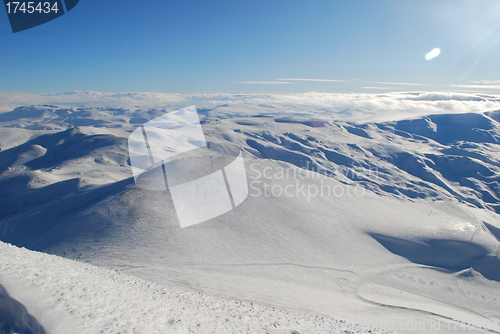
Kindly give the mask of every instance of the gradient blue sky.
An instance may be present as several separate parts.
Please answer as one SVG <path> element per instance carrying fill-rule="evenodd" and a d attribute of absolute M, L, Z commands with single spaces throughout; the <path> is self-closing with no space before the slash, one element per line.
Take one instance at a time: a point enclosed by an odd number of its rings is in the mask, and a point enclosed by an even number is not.
<path fill-rule="evenodd" d="M 431 91 L 466 91 L 500 93 L 500 1 L 424 0 L 358 1 L 310 0 L 306 1 L 286 0 L 202 0 L 198 1 L 80 0 L 79 5 L 69 13 L 47 24 L 16 34 L 11 33 L 5 10 L 0 9 L 0 91 L 41 93 L 74 91 L 211 93 L 215 92 L 250 93 L 302 92 L 311 91 L 334 92 L 377 92 L 426 90 Z M 441 55 L 429 62 L 424 59 L 425 54 L 436 47 L 441 49 Z M 279 79 L 320 79 L 341 81 L 281 80 Z M 396 83 L 409 83 L 421 85 L 402 85 Z"/>

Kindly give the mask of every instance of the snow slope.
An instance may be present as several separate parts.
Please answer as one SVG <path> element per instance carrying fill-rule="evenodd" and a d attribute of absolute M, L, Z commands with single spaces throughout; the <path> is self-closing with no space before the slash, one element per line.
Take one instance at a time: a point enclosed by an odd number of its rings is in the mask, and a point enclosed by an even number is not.
<path fill-rule="evenodd" d="M 285 311 L 256 304 L 210 296 L 197 292 L 159 285 L 118 272 L 16 247 L 5 243 L 0 243 L 0 279 L 12 296 L 28 305 L 29 310 L 51 334 L 66 333 L 227 333 L 369 333 L 383 333 L 383 332 L 328 318 Z"/>
<path fill-rule="evenodd" d="M 476 113 L 452 112 L 385 121 L 354 122 L 348 118 L 377 119 L 365 110 L 339 114 L 326 107 L 282 105 L 232 104 L 198 108 L 207 140 L 213 146 L 236 145 L 244 149 L 251 196 L 236 209 L 202 224 L 180 230 L 169 193 L 149 189 L 145 183 L 134 184 L 127 158 L 126 138 L 134 127 L 177 107 L 153 108 L 64 107 L 50 106 L 23 107 L 1 115 L 1 126 L 22 131 L 12 145 L 7 138 L 0 142 L 0 199 L 0 232 L 3 241 L 121 271 L 161 285 L 175 285 L 219 296 L 263 304 L 296 312 L 305 312 L 407 333 L 438 331 L 444 333 L 471 332 L 499 332 L 500 272 L 499 244 L 500 232 L 498 171 L 500 166 L 498 113 L 489 109 L 494 98 L 476 97 L 407 94 L 420 111 L 436 108 L 442 100 L 462 106 L 465 100 Z M 371 105 L 383 105 L 384 99 L 372 97 Z"/>

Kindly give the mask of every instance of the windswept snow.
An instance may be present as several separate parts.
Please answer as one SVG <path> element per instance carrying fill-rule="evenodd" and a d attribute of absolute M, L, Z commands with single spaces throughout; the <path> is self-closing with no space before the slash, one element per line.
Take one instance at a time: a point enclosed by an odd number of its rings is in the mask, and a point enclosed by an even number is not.
<path fill-rule="evenodd" d="M 4 287 L 0 285 L 0 329 L 1 333 L 13 333 L 36 334 L 47 334 L 43 328 L 33 316 L 29 314 L 26 308 L 21 303 L 10 296 L 7 292 Z"/>
<path fill-rule="evenodd" d="M 29 311 L 37 317 L 50 334 L 85 333 L 91 334 L 102 333 L 201 333 L 357 333 L 384 333 L 384 332 L 329 318 L 281 310 L 252 303 L 205 295 L 198 292 L 160 285 L 118 272 L 41 253 L 31 251 L 0 242 L 0 280 L 13 296 L 29 305 Z"/>

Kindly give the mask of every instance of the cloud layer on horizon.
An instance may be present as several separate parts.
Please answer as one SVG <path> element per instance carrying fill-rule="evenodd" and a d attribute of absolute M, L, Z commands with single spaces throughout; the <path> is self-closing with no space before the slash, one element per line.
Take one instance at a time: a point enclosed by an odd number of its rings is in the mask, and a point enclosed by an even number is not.
<path fill-rule="evenodd" d="M 453 113 L 480 112 L 500 110 L 500 96 L 496 95 L 459 93 L 449 92 L 413 92 L 376 94 L 356 93 L 326 93 L 316 92 L 285 94 L 232 94 L 228 93 L 206 94 L 148 93 L 139 92 L 127 93 L 86 92 L 75 92 L 43 94 L 0 92 L 0 110 L 9 111 L 19 106 L 51 104 L 55 105 L 76 107 L 81 106 L 98 106 L 135 108 L 196 105 L 209 108 L 242 105 L 263 106 L 271 108 L 278 113 L 291 116 L 309 115 L 314 117 L 340 119 L 352 121 L 373 121 L 397 119 L 440 113 Z"/>

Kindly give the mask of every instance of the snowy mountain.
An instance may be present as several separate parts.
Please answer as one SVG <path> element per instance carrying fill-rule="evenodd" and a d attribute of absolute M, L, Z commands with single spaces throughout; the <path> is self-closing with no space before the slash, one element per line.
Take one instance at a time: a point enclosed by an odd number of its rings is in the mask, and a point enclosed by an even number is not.
<path fill-rule="evenodd" d="M 312 314 L 301 328 L 287 325 L 274 329 L 268 326 L 272 317 L 284 317 L 289 325 L 298 315 L 245 316 L 225 327 L 208 327 L 205 332 L 284 332 L 341 332 L 332 318 L 345 320 L 351 327 L 362 324 L 393 332 L 500 332 L 499 292 L 500 186 L 500 112 L 490 108 L 493 98 L 485 105 L 485 97 L 447 99 L 454 103 L 470 102 L 472 112 L 454 111 L 425 114 L 431 94 L 409 96 L 405 103 L 421 103 L 413 115 L 378 118 L 367 110 L 343 113 L 323 105 L 310 106 L 274 103 L 251 103 L 198 107 L 201 122 L 209 147 L 234 145 L 243 149 L 249 186 L 249 196 L 238 208 L 204 223 L 180 229 L 170 193 L 149 188 L 146 183 L 134 183 L 128 158 L 127 137 L 136 127 L 179 107 L 152 108 L 124 107 L 25 106 L 0 114 L 0 240 L 14 245 L 88 263 L 100 268 L 3 245 L 2 270 L 11 276 L 25 266 L 29 272 L 9 280 L 44 291 L 44 299 L 56 290 L 73 291 L 90 300 L 79 304 L 78 322 L 84 319 L 105 333 L 154 331 L 162 326 L 183 332 L 204 332 L 195 328 L 195 321 L 211 326 L 214 308 L 205 312 L 192 307 L 200 295 L 211 305 L 224 304 L 222 312 L 233 312 L 231 299 L 247 301 L 240 312 L 252 302 L 287 311 Z M 164 324 L 161 314 L 181 311 L 167 306 L 176 298 L 146 306 L 143 319 L 131 313 L 123 304 L 105 305 L 104 301 L 90 297 L 65 273 L 71 270 L 97 273 L 81 280 L 95 289 L 131 289 L 131 280 L 151 285 L 153 290 L 130 291 L 141 299 L 160 288 L 182 294 L 189 323 Z M 65 269 L 59 282 L 50 272 L 36 279 L 33 274 L 53 262 Z M 75 313 L 71 295 L 53 303 L 49 309 Z M 120 307 L 123 317 L 88 317 L 89 312 L 107 313 L 108 307 Z M 129 329 L 143 321 L 152 324 L 141 331 Z M 15 284 L 6 284 L 1 276 L 0 281 L 12 296 Z M 121 280 L 117 287 L 90 282 L 107 282 Z M 384 97 L 372 98 L 372 104 L 382 103 Z M 129 303 L 129 299 L 113 296 L 120 303 Z M 256 314 L 268 312 L 263 305 Z M 214 326 L 225 324 L 214 320 Z M 109 327 L 116 323 L 120 330 Z"/>

